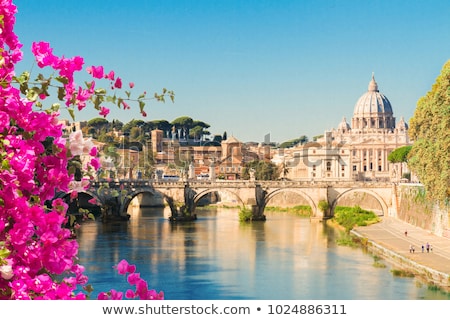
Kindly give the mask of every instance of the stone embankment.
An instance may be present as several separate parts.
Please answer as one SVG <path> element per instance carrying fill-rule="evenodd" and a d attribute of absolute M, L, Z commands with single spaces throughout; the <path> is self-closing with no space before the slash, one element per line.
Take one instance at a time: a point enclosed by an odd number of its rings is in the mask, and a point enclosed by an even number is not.
<path fill-rule="evenodd" d="M 438 287 L 447 292 L 450 292 L 450 239 L 445 237 L 438 236 L 427 230 L 414 226 L 395 218 L 387 217 L 383 217 L 381 222 L 373 225 L 355 228 L 350 232 L 367 242 L 367 247 L 370 252 L 391 262 L 395 266 L 402 270 L 413 273 L 417 277 L 430 285 Z M 427 243 L 431 247 L 427 251 Z M 411 248 L 415 249 L 411 253 Z"/>

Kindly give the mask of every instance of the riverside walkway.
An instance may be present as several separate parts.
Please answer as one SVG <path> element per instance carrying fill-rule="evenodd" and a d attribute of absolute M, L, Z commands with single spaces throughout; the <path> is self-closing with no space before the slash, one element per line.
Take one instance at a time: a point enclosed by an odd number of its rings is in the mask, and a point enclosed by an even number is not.
<path fill-rule="evenodd" d="M 440 282 L 442 287 L 450 292 L 450 239 L 433 234 L 429 231 L 412 225 L 398 219 L 389 217 L 383 217 L 381 222 L 368 226 L 354 228 L 351 232 L 360 237 L 365 238 L 374 245 L 384 248 L 395 262 L 401 261 L 401 265 L 406 265 L 425 276 L 430 280 L 435 279 L 430 282 Z M 428 253 L 426 247 L 427 242 L 433 248 Z M 415 247 L 415 252 L 411 254 L 410 249 L 411 244 Z M 422 252 L 422 244 L 424 247 L 424 252 Z M 439 281 L 435 280 L 439 277 Z M 407 230 L 407 235 L 404 234 Z"/>

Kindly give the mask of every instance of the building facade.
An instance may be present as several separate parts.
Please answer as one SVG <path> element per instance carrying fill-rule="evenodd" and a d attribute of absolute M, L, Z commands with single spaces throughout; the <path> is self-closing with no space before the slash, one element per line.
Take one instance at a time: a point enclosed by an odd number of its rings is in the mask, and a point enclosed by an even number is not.
<path fill-rule="evenodd" d="M 408 126 L 403 117 L 396 122 L 391 104 L 387 97 L 379 91 L 377 82 L 372 74 L 367 91 L 356 102 L 350 125 L 344 117 L 337 128 L 325 132 L 324 136 L 316 141 L 284 151 L 282 155 L 283 162 L 287 168 L 286 178 L 293 180 L 329 180 L 370 181 L 389 181 L 400 178 L 406 169 L 403 164 L 393 164 L 388 161 L 388 156 L 394 149 L 411 144 L 408 135 Z"/>

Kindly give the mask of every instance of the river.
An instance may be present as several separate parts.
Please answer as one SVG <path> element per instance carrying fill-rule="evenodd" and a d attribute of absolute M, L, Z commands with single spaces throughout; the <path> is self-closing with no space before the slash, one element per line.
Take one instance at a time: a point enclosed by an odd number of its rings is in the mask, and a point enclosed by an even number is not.
<path fill-rule="evenodd" d="M 123 258 L 137 266 L 137 271 L 149 283 L 149 287 L 165 293 L 165 300 L 245 300 L 249 299 L 268 300 L 346 300 L 350 299 L 373 300 L 447 299 L 446 295 L 429 289 L 412 278 L 393 277 L 388 261 L 382 261 L 385 267 L 374 267 L 374 257 L 359 248 L 336 245 L 336 239 L 341 236 L 341 231 L 322 223 L 288 213 L 276 212 L 266 213 L 267 222 L 239 223 L 237 209 L 218 208 L 197 210 L 198 220 L 189 223 L 171 224 L 168 219 L 170 213 L 167 208 L 135 208 L 129 210 L 131 217 L 129 221 L 103 223 L 98 221 L 84 222 L 78 232 L 79 252 L 80 263 L 86 267 L 86 274 L 94 288 L 92 296 L 96 298 L 98 292 L 111 289 L 124 290 L 130 288 L 123 277 L 117 274 L 112 267 Z"/>

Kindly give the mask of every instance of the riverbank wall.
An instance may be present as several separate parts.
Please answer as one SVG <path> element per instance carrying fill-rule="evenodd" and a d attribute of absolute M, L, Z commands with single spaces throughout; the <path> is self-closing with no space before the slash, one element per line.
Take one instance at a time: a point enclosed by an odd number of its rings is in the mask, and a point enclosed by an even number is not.
<path fill-rule="evenodd" d="M 449 205 L 444 205 L 428 200 L 423 185 L 417 184 L 398 184 L 396 190 L 397 211 L 395 217 L 407 223 L 429 231 L 434 234 L 440 236 L 450 239 L 450 218 L 449 220 L 450 209 Z"/>

